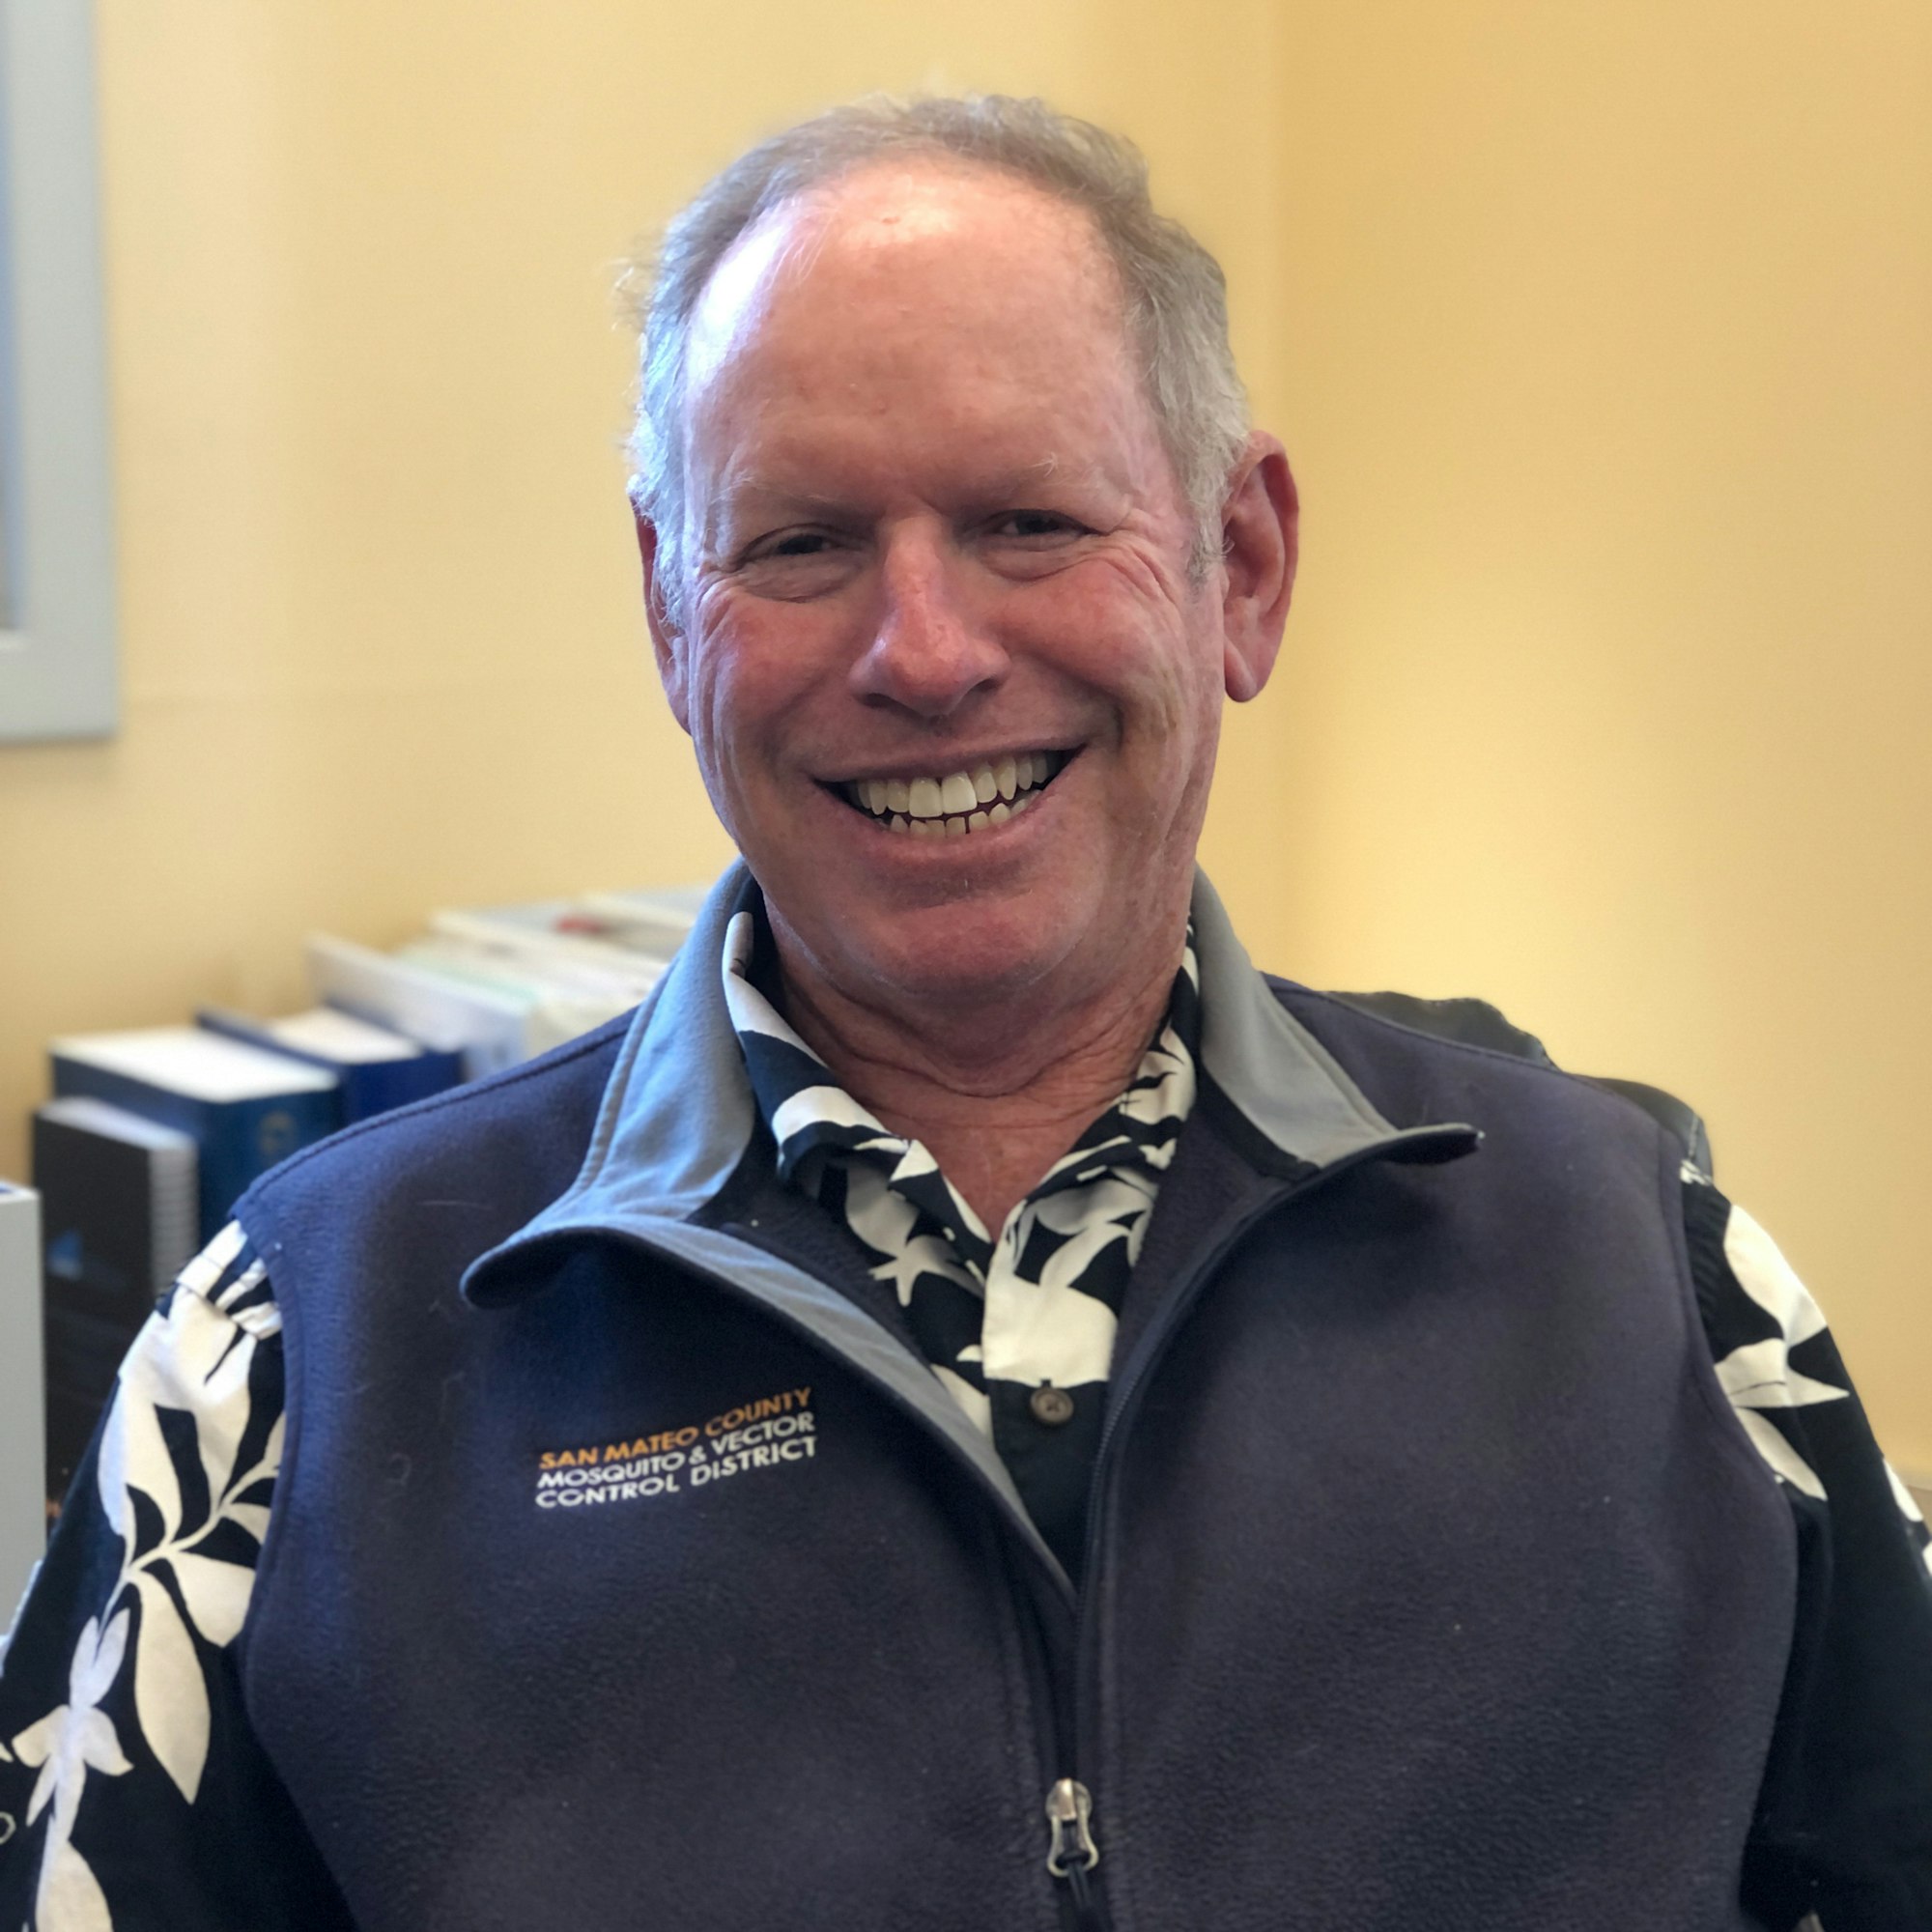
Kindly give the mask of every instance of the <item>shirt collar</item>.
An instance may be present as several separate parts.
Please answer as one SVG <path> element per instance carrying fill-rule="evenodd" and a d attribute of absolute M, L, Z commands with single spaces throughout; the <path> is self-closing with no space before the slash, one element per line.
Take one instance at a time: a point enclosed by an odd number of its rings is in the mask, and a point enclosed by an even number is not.
<path fill-rule="evenodd" d="M 727 1013 L 741 1048 L 754 1100 L 775 1144 L 778 1178 L 810 1187 L 815 1155 L 852 1155 L 875 1161 L 896 1186 L 936 1169 L 921 1144 L 892 1131 L 842 1087 L 827 1065 L 784 1019 L 770 992 L 777 971 L 760 895 L 734 912 L 726 924 L 720 980 Z M 1145 1129 L 1184 1119 L 1193 1105 L 1199 1027 L 1199 971 L 1191 927 L 1161 1024 L 1123 1093 L 1093 1121 L 1031 1193 L 1035 1196 L 1090 1179 L 1108 1168 L 1161 1165 Z M 1171 1144 L 1172 1124 L 1158 1146 Z"/>

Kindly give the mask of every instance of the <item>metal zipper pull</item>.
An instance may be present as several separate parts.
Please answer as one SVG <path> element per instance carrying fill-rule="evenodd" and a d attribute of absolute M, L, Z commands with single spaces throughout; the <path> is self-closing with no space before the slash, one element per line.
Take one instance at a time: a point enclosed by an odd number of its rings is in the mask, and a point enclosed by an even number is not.
<path fill-rule="evenodd" d="M 1061 1778 L 1052 1785 L 1046 1798 L 1045 1810 L 1050 1828 L 1050 1847 L 1046 1861 L 1049 1872 L 1056 1878 L 1073 1880 L 1076 1891 L 1085 1892 L 1085 1875 L 1097 1865 L 1100 1854 L 1090 1829 L 1093 1797 L 1086 1785 L 1072 1778 Z"/>

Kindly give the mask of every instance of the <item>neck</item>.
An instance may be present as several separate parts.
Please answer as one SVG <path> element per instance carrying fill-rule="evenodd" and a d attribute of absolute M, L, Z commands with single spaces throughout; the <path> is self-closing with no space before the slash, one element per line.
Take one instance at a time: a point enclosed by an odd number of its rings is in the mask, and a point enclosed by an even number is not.
<path fill-rule="evenodd" d="M 1120 1095 L 1133 1075 L 1167 1008 L 1184 942 L 1184 915 L 1169 948 L 1151 949 L 1146 961 L 1086 998 L 998 1000 L 940 1012 L 927 1006 L 912 1016 L 848 995 L 814 973 L 775 919 L 787 1019 L 851 1094 L 895 1132 L 922 1142 L 992 1236 L 997 1236 L 1008 1216 L 1092 1121 Z"/>

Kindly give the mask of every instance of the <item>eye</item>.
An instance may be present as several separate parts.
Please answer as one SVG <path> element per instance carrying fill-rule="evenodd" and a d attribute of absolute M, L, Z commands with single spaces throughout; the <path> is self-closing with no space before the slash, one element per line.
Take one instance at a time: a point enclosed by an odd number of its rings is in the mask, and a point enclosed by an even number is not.
<path fill-rule="evenodd" d="M 802 558 L 821 555 L 832 547 L 833 539 L 824 531 L 807 528 L 784 530 L 762 538 L 747 546 L 738 559 L 739 568 L 748 567 L 775 559 Z"/>
<path fill-rule="evenodd" d="M 848 581 L 858 561 L 858 549 L 849 538 L 829 529 L 802 526 L 769 532 L 745 546 L 727 571 L 737 584 L 753 595 L 782 601 L 805 601 L 830 592 Z"/>
<path fill-rule="evenodd" d="M 1007 511 L 993 520 L 989 526 L 989 533 L 996 538 L 1035 542 L 1067 538 L 1085 533 L 1085 527 L 1075 520 L 1061 513 L 1037 509 L 1025 508 Z"/>

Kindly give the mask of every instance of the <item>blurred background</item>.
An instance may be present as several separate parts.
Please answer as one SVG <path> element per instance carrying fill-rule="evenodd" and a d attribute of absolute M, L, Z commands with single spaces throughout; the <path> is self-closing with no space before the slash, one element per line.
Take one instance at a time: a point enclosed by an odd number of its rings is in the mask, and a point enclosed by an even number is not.
<path fill-rule="evenodd" d="M 49 1035 L 172 1021 L 210 1002 L 274 1013 L 305 1003 L 300 938 L 319 926 L 384 947 L 431 908 L 704 877 L 729 857 L 649 671 L 619 460 L 632 355 L 610 296 L 615 260 L 739 147 L 786 120 L 867 88 L 1031 91 L 1130 132 L 1151 156 L 1158 193 L 1223 259 L 1257 416 L 1286 437 L 1306 502 L 1302 587 L 1273 688 L 1231 724 L 1206 857 L 1259 961 L 1317 984 L 1489 997 L 1573 1067 L 1662 1083 L 1707 1115 L 1721 1182 L 1776 1234 L 1826 1307 L 1895 1463 L 1932 1473 L 1932 1298 L 1923 1288 L 1932 920 L 1932 16 L 1919 0 L 1625 0 L 1612 10 L 1527 0 L 1006 1 L 914 8 L 885 0 L 99 0 L 96 13 L 124 723 L 112 740 L 0 747 L 0 1172 L 20 1177 Z"/>

